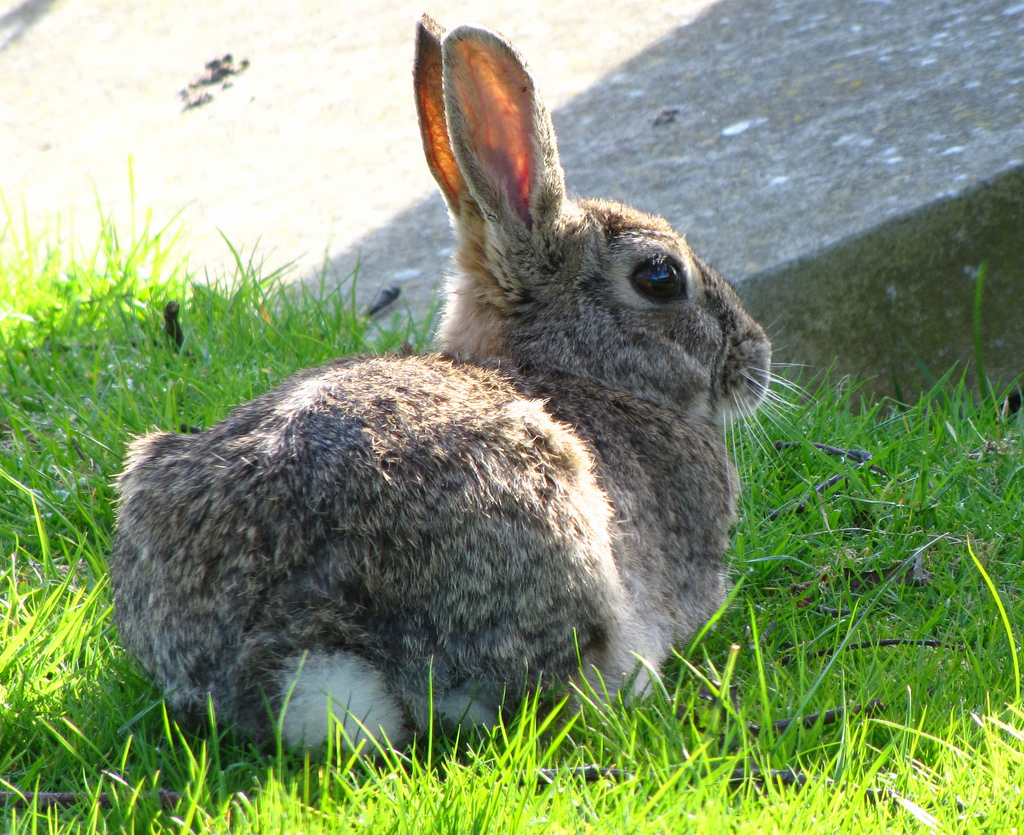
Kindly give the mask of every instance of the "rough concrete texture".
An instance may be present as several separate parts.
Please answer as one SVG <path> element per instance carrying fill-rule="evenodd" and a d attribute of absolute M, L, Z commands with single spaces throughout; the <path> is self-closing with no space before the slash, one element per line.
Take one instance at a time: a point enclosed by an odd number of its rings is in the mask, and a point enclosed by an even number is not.
<path fill-rule="evenodd" d="M 195 271 L 231 269 L 234 260 L 220 233 L 246 255 L 253 252 L 272 269 L 293 261 L 297 277 L 322 267 L 324 257 L 359 248 L 361 239 L 436 190 L 423 160 L 412 95 L 411 76 L 415 22 L 425 9 L 424 0 L 257 2 L 250 0 L 27 0 L 0 2 L 0 190 L 20 220 L 22 201 L 35 234 L 58 227 L 88 248 L 97 240 L 96 198 L 125 235 L 130 223 L 129 158 L 134 175 L 136 218 L 149 209 L 157 226 L 179 217 Z M 553 106 L 579 94 L 635 52 L 693 17 L 709 0 L 651 3 L 646 0 L 484 0 L 429 0 L 429 12 L 449 25 L 469 20 L 504 30 L 532 58 Z M 245 71 L 205 90 L 213 99 L 186 111 L 178 93 L 204 72 L 204 64 L 229 53 Z M 366 286 L 391 276 L 385 253 L 368 255 Z M 447 241 L 446 220 L 435 212 L 435 226 Z M 440 258 L 431 250 L 423 255 L 440 270 Z"/>
<path fill-rule="evenodd" d="M 824 365 L 841 354 L 840 368 L 913 383 L 893 345 L 909 346 L 931 370 L 968 357 L 963 334 L 974 303 L 970 269 L 990 259 L 985 328 L 994 367 L 1011 374 L 1024 345 L 1013 315 L 1024 309 L 1024 243 L 1018 199 L 1024 156 L 1024 4 L 1018 0 L 700 0 L 669 5 L 624 0 L 460 3 L 432 2 L 430 11 L 444 24 L 473 19 L 505 32 L 526 56 L 555 115 L 569 187 L 581 195 L 614 197 L 665 216 L 746 295 L 775 338 L 781 359 Z M 91 207 L 93 181 L 105 206 L 124 213 L 128 154 L 133 153 L 137 200 L 163 222 L 184 206 L 195 268 L 228 263 L 218 229 L 245 252 L 257 245 L 271 266 L 296 259 L 298 275 L 307 275 L 327 255 L 330 276 L 346 276 L 359 259 L 362 298 L 397 280 L 412 307 L 423 311 L 440 278 L 451 243 L 447 220 L 421 160 L 409 86 L 412 21 L 421 9 L 398 1 L 362 7 L 308 3 L 298 11 L 229 0 L 218 3 L 30 0 L 0 19 L 0 113 L 14 115 L 0 136 L 0 185 L 9 200 L 23 194 L 30 213 Z M 229 51 L 252 62 L 248 70 L 203 106 L 183 113 L 175 95 L 210 59 Z M 18 28 L 26 10 L 38 12 L 34 26 Z"/>
<path fill-rule="evenodd" d="M 741 287 L 748 309 L 776 332 L 775 359 L 802 363 L 813 369 L 831 368 L 834 375 L 852 374 L 865 379 L 865 393 L 886 394 L 910 401 L 957 363 L 975 387 L 975 298 L 979 265 L 986 264 L 978 324 L 986 375 L 999 391 L 1024 373 L 1024 168 L 1017 167 L 956 197 L 942 200 L 747 280 Z"/>

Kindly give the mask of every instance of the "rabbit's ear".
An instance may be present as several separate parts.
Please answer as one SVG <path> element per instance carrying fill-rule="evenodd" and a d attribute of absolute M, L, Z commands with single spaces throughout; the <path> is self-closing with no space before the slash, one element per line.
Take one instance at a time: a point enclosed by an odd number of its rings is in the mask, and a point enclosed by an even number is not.
<path fill-rule="evenodd" d="M 452 214 L 458 218 L 464 199 L 471 199 L 467 186 L 454 157 L 449 138 L 443 97 L 441 40 L 445 34 L 445 30 L 425 13 L 417 24 L 416 51 L 414 66 L 414 90 L 422 143 L 429 168 L 439 186 Z"/>
<path fill-rule="evenodd" d="M 443 40 L 445 106 L 453 152 L 461 171 L 484 215 L 503 224 L 524 224 L 527 232 L 537 225 L 545 225 L 559 212 L 565 198 L 564 179 L 549 113 L 535 92 L 533 81 L 516 51 L 500 37 L 488 31 L 461 25 Z"/>

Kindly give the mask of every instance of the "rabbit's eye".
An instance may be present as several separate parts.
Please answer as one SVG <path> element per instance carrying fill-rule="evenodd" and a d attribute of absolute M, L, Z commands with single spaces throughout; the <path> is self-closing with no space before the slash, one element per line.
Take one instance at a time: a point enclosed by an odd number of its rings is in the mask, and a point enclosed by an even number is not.
<path fill-rule="evenodd" d="M 671 300 L 685 296 L 686 286 L 685 277 L 680 269 L 671 261 L 664 259 L 652 259 L 642 262 L 633 272 L 631 278 L 634 285 L 642 294 L 656 300 Z"/>

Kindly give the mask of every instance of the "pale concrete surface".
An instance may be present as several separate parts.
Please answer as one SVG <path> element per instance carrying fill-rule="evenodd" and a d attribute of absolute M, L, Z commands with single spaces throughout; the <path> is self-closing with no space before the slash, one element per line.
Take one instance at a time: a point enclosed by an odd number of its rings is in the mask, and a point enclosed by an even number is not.
<path fill-rule="evenodd" d="M 193 270 L 229 269 L 232 260 L 221 233 L 247 255 L 255 248 L 270 268 L 296 261 L 295 275 L 307 274 L 328 256 L 357 246 L 360 239 L 435 189 L 422 158 L 411 89 L 414 24 L 425 7 L 421 1 L 256 3 L 245 0 L 35 0 L 0 2 L 0 192 L 19 216 L 23 204 L 34 233 L 58 227 L 87 247 L 95 245 L 97 225 L 96 196 L 125 235 L 130 225 L 129 157 L 134 175 L 136 216 L 150 210 L 157 226 L 180 214 Z M 646 0 L 490 0 L 483 2 L 431 0 L 428 11 L 447 25 L 470 20 L 504 30 L 530 57 L 554 106 L 579 94 L 617 64 L 691 18 L 708 0 L 651 3 Z M 213 59 L 227 54 L 252 62 L 227 90 L 212 87 L 213 101 L 184 113 L 178 94 Z"/>

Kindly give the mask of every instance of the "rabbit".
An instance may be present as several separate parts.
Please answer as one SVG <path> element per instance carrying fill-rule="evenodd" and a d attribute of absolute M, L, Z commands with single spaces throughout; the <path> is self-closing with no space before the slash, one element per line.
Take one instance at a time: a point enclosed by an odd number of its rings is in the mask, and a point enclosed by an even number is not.
<path fill-rule="evenodd" d="M 448 33 L 426 16 L 418 23 L 414 91 L 426 160 L 448 206 L 458 242 L 435 354 L 347 357 L 298 373 L 198 435 L 157 432 L 132 441 L 118 485 L 117 532 L 109 562 L 118 634 L 182 720 L 205 720 L 210 700 L 218 717 L 265 742 L 279 734 L 289 746 L 320 747 L 333 732 L 352 747 L 406 746 L 437 719 L 446 730 L 493 725 L 526 694 L 589 685 L 610 697 L 643 693 L 670 653 L 721 608 L 726 589 L 724 561 L 740 486 L 724 440 L 724 424 L 755 411 L 769 384 L 770 342 L 731 288 L 665 221 L 614 202 L 568 198 L 551 119 L 518 52 L 497 33 L 465 24 Z"/>

